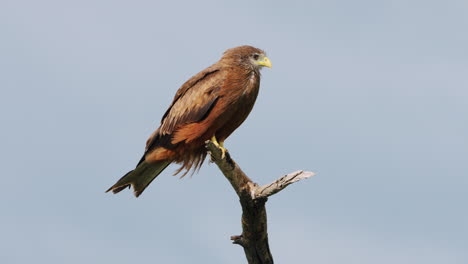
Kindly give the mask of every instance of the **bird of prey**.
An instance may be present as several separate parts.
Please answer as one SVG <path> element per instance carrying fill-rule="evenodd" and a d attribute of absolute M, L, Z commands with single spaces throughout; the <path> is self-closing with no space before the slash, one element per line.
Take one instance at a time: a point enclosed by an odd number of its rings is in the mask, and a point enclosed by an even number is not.
<path fill-rule="evenodd" d="M 222 149 L 224 154 L 226 150 L 223 143 L 230 134 L 242 124 L 252 109 L 259 91 L 260 79 L 260 68 L 265 67 L 272 67 L 271 63 L 263 50 L 250 46 L 240 46 L 226 50 L 219 61 L 195 75 L 183 84 L 177 92 L 171 104 L 163 116 L 160 127 L 152 133 L 147 141 L 144 154 L 134 170 L 130 171 L 114 184 L 107 192 L 117 193 L 128 187 L 133 186 L 134 194 L 137 198 L 153 180 L 170 164 L 174 162 L 182 165 L 175 174 L 185 170 L 184 176 L 191 169 L 196 170 L 201 166 L 207 154 L 205 143 L 208 139 Z"/>

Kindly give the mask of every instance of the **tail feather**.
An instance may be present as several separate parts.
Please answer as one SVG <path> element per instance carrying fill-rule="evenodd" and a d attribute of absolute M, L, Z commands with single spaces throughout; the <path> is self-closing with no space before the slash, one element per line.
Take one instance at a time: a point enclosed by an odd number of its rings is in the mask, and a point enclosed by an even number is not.
<path fill-rule="evenodd" d="M 106 192 L 112 191 L 114 194 L 120 192 L 128 187 L 133 186 L 135 196 L 138 197 L 155 178 L 172 162 L 168 161 L 163 161 L 155 163 L 149 163 L 145 161 L 141 161 L 135 170 L 130 171 L 126 174 L 120 179 L 110 188 Z"/>

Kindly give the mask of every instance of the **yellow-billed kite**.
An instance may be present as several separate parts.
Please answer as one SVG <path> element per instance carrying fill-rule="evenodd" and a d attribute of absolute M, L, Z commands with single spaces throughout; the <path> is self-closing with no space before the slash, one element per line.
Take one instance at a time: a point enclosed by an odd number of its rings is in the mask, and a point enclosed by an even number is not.
<path fill-rule="evenodd" d="M 147 139 L 145 152 L 135 169 L 129 172 L 107 191 L 117 193 L 129 186 L 133 186 L 135 196 L 138 197 L 145 189 L 170 163 L 174 162 L 182 165 L 176 174 L 185 169 L 185 174 L 191 169 L 196 169 L 201 166 L 207 154 L 204 141 L 211 140 L 225 151 L 223 143 L 228 136 L 243 123 L 252 109 L 259 91 L 260 79 L 260 69 L 265 66 L 272 67 L 271 63 L 263 51 L 251 46 L 241 46 L 226 50 L 218 62 L 195 75 L 181 86 L 177 92 L 172 103 L 162 118 L 160 127 Z"/>

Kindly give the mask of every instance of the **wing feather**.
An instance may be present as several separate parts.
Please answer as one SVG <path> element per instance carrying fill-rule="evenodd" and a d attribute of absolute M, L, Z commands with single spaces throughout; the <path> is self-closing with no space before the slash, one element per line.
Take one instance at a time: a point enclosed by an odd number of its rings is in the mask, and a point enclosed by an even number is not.
<path fill-rule="evenodd" d="M 218 98 L 220 88 L 224 79 L 223 76 L 223 72 L 218 68 L 212 66 L 194 76 L 183 85 L 178 91 L 171 105 L 166 112 L 161 121 L 161 125 L 159 129 L 159 135 L 165 135 L 172 134 L 178 126 L 193 123 L 199 122 L 205 118 L 216 102 Z"/>
<path fill-rule="evenodd" d="M 223 84 L 224 74 L 220 67 L 215 64 L 194 76 L 182 85 L 177 92 L 171 104 L 165 113 L 161 121 L 161 125 L 150 137 L 147 141 L 145 154 L 142 159 L 143 160 L 145 155 L 153 150 L 156 146 L 161 145 L 168 147 L 171 145 L 171 136 L 177 128 L 183 125 L 200 122 L 205 119 L 216 104 L 219 98 L 219 91 Z"/>

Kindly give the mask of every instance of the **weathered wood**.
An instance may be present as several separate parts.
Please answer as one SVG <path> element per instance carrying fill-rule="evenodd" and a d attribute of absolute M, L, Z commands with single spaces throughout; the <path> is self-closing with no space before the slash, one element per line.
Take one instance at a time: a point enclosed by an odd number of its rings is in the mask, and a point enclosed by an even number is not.
<path fill-rule="evenodd" d="M 239 197 L 242 209 L 242 234 L 239 236 L 231 236 L 232 244 L 237 244 L 242 246 L 249 264 L 273 264 L 273 258 L 269 248 L 267 228 L 267 217 L 265 205 L 268 197 L 282 190 L 292 183 L 314 176 L 316 174 L 312 172 L 297 171 L 284 176 L 270 184 L 262 186 L 257 185 L 244 173 L 227 152 L 224 158 L 222 158 L 222 150 L 211 141 L 207 141 L 206 146 L 210 153 L 212 161 L 215 162 L 224 175 L 228 180 Z"/>
<path fill-rule="evenodd" d="M 252 198 L 255 199 L 266 197 L 270 196 L 282 190 L 288 186 L 289 185 L 300 180 L 308 178 L 313 176 L 316 174 L 313 172 L 306 172 L 301 170 L 299 171 L 293 172 L 282 177 L 275 181 L 270 184 L 262 186 L 256 188 L 254 193 L 252 194 Z"/>

